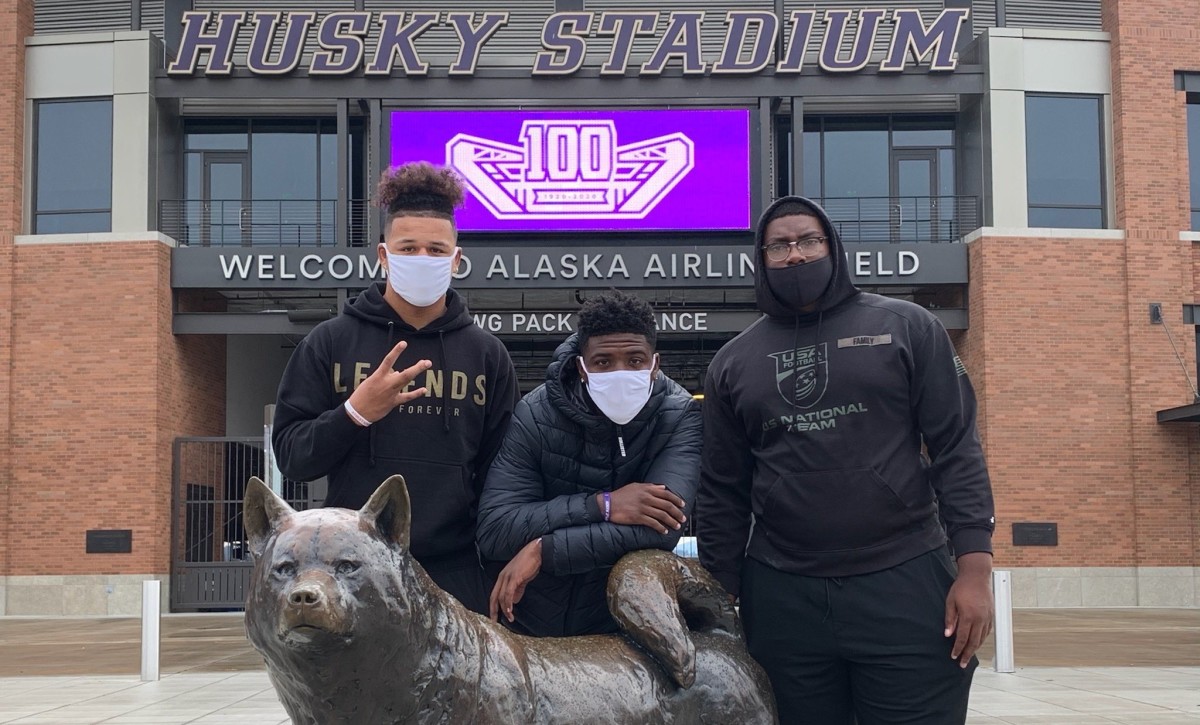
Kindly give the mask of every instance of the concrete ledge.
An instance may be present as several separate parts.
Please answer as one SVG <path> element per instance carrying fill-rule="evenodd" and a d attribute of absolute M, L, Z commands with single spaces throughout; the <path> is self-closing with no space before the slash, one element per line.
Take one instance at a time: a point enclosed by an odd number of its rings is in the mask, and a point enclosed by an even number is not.
<path fill-rule="evenodd" d="M 971 243 L 983 237 L 996 238 L 1044 238 L 1122 240 L 1126 238 L 1125 230 L 1101 229 L 1034 228 L 1010 227 L 983 227 L 963 236 L 962 243 Z"/>
<path fill-rule="evenodd" d="M 1145 607 L 1200 608 L 1200 567 L 1066 567 L 1010 568 L 1000 565 L 995 568 L 1012 571 L 1013 606 L 1017 608 L 1072 608 Z"/>
<path fill-rule="evenodd" d="M 1200 241 L 1200 231 L 1185 231 L 1180 233 L 1180 241 L 1190 241 L 1195 242 Z"/>
<path fill-rule="evenodd" d="M 175 240 L 156 231 L 124 232 L 65 234 L 23 235 L 15 236 L 15 244 L 20 245 L 82 244 L 97 243 L 111 243 L 157 241 L 171 247 L 179 246 Z"/>
<path fill-rule="evenodd" d="M 1043 28 L 994 27 L 986 29 L 987 37 L 1006 38 L 1018 38 L 1108 42 L 1111 41 L 1111 34 L 1104 31 L 1068 29 Z"/>
<path fill-rule="evenodd" d="M 26 37 L 24 41 L 26 46 L 39 46 L 68 45 L 88 43 L 109 43 L 117 41 L 142 40 L 152 39 L 153 35 L 150 31 L 99 31 L 93 32 L 60 33 Z"/>
<path fill-rule="evenodd" d="M 0 577 L 0 616 L 141 616 L 142 581 L 152 579 L 160 580 L 162 590 L 161 601 L 164 614 L 169 610 L 169 575 L 163 574 L 137 575 L 19 576 Z"/>

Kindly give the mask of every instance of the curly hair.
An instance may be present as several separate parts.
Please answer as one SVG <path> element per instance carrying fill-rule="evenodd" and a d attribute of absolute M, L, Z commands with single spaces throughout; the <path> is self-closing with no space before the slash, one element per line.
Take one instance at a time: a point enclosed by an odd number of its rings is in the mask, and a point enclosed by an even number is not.
<path fill-rule="evenodd" d="M 614 289 L 597 296 L 587 299 L 578 313 L 578 322 L 579 344 L 582 350 L 590 337 L 603 335 L 623 333 L 638 334 L 645 336 L 652 348 L 655 346 L 657 334 L 653 310 L 649 303 L 642 299 Z"/>
<path fill-rule="evenodd" d="M 426 162 L 414 162 L 387 169 L 383 174 L 376 190 L 376 204 L 388 213 L 388 222 L 399 216 L 423 216 L 441 218 L 453 222 L 455 209 L 463 204 L 464 196 L 463 183 L 457 174 L 449 167 L 438 167 Z"/>

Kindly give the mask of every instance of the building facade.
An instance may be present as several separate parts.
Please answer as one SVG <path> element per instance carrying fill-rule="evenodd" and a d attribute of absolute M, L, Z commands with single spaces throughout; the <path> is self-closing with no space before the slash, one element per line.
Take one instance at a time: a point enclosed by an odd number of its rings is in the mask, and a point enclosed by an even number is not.
<path fill-rule="evenodd" d="M 663 370 L 698 394 L 710 356 L 754 319 L 752 228 L 760 210 L 776 196 L 796 192 L 822 201 L 839 227 L 859 286 L 923 304 L 943 320 L 974 382 L 997 505 L 996 568 L 1012 569 L 1016 606 L 1200 606 L 1200 481 L 1196 301 L 1200 260 L 1200 19 L 1183 0 L 889 0 L 885 2 L 664 0 L 644 10 L 611 0 L 542 0 L 512 4 L 379 0 L 229 2 L 225 0 L 0 0 L 0 560 L 0 615 L 136 614 L 142 579 L 160 579 L 173 611 L 236 609 L 247 574 L 239 504 L 248 475 L 266 476 L 299 507 L 321 504 L 323 483 L 280 480 L 263 450 L 265 415 L 294 344 L 382 273 L 373 255 L 382 222 L 369 197 L 383 168 L 417 158 L 454 165 L 471 189 L 459 226 L 467 263 L 455 281 L 480 325 L 502 337 L 514 358 L 524 391 L 534 388 L 583 299 L 613 285 L 645 296 L 657 309 Z"/>

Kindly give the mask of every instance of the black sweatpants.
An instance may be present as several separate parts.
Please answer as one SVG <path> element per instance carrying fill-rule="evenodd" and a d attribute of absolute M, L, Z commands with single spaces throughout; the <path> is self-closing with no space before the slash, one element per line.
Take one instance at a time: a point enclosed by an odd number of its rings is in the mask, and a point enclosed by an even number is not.
<path fill-rule="evenodd" d="M 741 587 L 741 613 L 750 652 L 767 671 L 774 690 L 782 725 L 843 725 L 856 722 L 860 725 L 961 725 L 965 722 L 972 674 L 979 661 L 974 658 L 965 670 L 949 657 L 954 639 L 944 637 L 945 600 L 955 576 L 955 566 L 944 546 L 887 570 L 865 575 L 840 578 L 809 577 L 782 572 L 752 559 L 745 561 Z"/>

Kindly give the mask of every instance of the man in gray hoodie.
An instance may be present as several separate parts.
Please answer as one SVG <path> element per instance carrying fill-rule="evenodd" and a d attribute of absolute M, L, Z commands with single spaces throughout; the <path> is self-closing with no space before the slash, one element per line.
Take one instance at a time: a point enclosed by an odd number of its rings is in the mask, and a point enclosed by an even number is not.
<path fill-rule="evenodd" d="M 740 602 L 749 648 L 771 677 L 782 723 L 964 723 L 976 649 L 991 627 L 991 536 L 995 518 L 990 484 L 976 428 L 974 391 L 946 332 L 935 316 L 917 304 L 859 291 L 851 281 L 842 244 L 824 210 L 807 199 L 786 196 L 764 211 L 756 237 L 756 299 L 763 316 L 714 356 L 705 383 L 703 461 L 696 516 L 700 560 Z"/>

